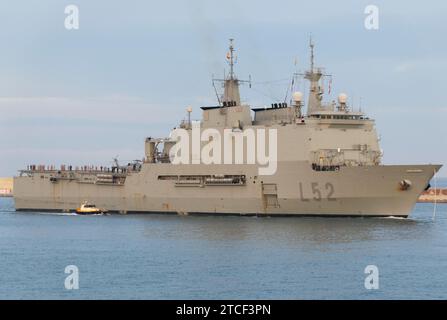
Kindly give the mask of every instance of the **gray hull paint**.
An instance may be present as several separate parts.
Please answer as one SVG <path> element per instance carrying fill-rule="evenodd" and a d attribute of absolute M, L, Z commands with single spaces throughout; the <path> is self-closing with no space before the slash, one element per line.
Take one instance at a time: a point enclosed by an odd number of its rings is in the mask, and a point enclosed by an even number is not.
<path fill-rule="evenodd" d="M 81 202 L 87 200 L 112 212 L 130 213 L 143 212 L 188 214 L 199 213 L 207 214 L 258 215 L 280 216 L 289 215 L 365 216 L 406 216 L 410 213 L 420 194 L 425 188 L 435 171 L 439 170 L 440 165 L 399 165 L 341 168 L 338 172 L 316 172 L 311 169 L 308 163 L 287 162 L 278 164 L 277 174 L 270 176 L 256 177 L 257 166 L 249 165 L 192 165 L 144 164 L 141 171 L 129 174 L 123 186 L 85 184 L 63 180 L 53 183 L 46 177 L 42 178 L 38 175 L 17 177 L 14 180 L 16 210 L 45 210 L 70 211 L 78 207 Z M 203 173 L 229 172 L 247 175 L 247 184 L 240 186 L 198 186 L 178 187 L 171 181 L 156 180 L 159 175 L 181 173 L 196 174 L 198 169 Z M 262 185 L 276 185 L 276 195 L 266 195 Z M 412 187 L 404 191 L 399 188 L 399 182 L 404 179 L 411 180 Z"/>

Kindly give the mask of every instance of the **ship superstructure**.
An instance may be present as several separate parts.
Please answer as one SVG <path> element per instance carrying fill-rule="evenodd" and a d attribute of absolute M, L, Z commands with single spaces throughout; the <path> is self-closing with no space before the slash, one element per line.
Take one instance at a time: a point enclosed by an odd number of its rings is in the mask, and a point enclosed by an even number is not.
<path fill-rule="evenodd" d="M 176 165 L 173 150 L 179 142 L 173 133 L 164 138 L 146 138 L 144 160 L 123 166 L 117 164 L 110 168 L 62 166 L 58 168 L 31 165 L 13 180 L 16 210 L 51 210 L 64 211 L 73 210 L 83 201 L 89 201 L 111 212 L 131 213 L 138 212 L 193 214 L 288 215 L 408 216 L 420 194 L 427 188 L 429 181 L 442 165 L 384 165 L 374 121 L 361 112 L 355 112 L 349 107 L 346 94 L 339 94 L 338 102 L 324 103 L 320 82 L 323 75 L 322 70 L 314 66 L 314 46 L 311 41 L 311 66 L 304 76 L 311 83 L 305 111 L 302 92 L 293 92 L 291 103 L 274 103 L 270 107 L 254 108 L 241 102 L 239 87 L 241 82 L 234 73 L 234 44 L 231 40 L 228 55 L 230 71 L 223 80 L 224 91 L 216 106 L 202 106 L 202 118 L 200 122 L 191 121 L 188 108 L 188 119 L 180 123 L 179 128 L 186 132 L 190 148 L 182 156 L 189 160 Z M 249 148 L 243 148 L 252 140 L 256 147 L 257 156 L 261 145 L 268 152 L 275 151 L 274 170 L 264 175 L 265 164 L 249 160 L 255 158 Z M 204 163 L 203 150 L 217 137 L 229 138 L 221 144 L 231 142 L 230 147 L 220 154 L 212 153 L 213 163 Z M 249 132 L 275 131 L 276 142 Z M 212 129 L 208 140 L 203 138 L 206 129 Z M 193 147 L 198 138 L 199 146 Z"/>

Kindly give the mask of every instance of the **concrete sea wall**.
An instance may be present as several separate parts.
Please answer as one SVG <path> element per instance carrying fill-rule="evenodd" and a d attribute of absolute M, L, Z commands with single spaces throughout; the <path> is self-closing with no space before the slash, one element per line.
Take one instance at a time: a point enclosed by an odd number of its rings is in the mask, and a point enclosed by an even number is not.
<path fill-rule="evenodd" d="M 9 178 L 9 177 L 7 178 L 0 178 L 0 197 L 9 197 L 13 195 L 13 178 Z"/>

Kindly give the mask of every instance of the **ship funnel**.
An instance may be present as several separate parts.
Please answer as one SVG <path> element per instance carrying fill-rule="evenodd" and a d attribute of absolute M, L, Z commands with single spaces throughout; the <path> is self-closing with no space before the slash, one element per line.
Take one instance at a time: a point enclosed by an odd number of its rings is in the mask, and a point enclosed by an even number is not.
<path fill-rule="evenodd" d="M 233 77 L 233 78 L 226 79 L 224 83 L 224 90 L 223 105 L 226 106 L 231 106 L 240 105 L 239 81 L 237 78 Z"/>

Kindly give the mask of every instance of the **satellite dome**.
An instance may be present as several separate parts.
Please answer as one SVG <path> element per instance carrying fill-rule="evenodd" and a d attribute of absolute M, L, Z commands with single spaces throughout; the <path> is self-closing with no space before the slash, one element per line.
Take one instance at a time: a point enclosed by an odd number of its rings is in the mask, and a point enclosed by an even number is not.
<path fill-rule="evenodd" d="M 348 98 L 347 94 L 343 93 L 340 93 L 338 96 L 338 102 L 341 104 L 346 104 L 347 102 L 347 98 Z"/>
<path fill-rule="evenodd" d="M 297 91 L 293 93 L 293 100 L 296 102 L 301 102 L 303 97 L 303 96 L 302 92 Z"/>

